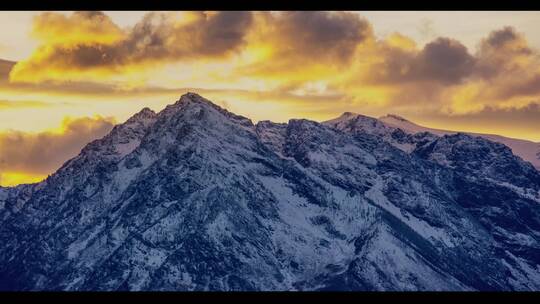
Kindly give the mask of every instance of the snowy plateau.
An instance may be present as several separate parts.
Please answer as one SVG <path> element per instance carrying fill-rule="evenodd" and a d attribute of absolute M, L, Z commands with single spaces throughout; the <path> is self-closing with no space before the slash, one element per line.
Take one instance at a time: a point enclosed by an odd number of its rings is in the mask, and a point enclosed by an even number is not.
<path fill-rule="evenodd" d="M 42 182 L 0 189 L 0 290 L 166 290 L 183 291 L 206 290 L 307 290 L 402 291 L 467 290 L 540 290 L 540 171 L 525 157 L 500 141 L 470 134 L 416 129 L 394 116 L 377 119 L 351 113 L 323 123 L 302 119 L 292 119 L 288 123 L 258 122 L 234 114 L 193 93 L 188 93 L 158 113 L 146 108 L 112 130 L 108 135 L 85 146 L 79 154 Z"/>

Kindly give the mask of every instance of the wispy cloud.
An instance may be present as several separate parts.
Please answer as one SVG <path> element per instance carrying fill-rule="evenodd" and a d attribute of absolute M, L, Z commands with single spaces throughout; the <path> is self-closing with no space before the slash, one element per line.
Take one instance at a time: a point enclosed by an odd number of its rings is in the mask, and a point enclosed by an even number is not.
<path fill-rule="evenodd" d="M 26 108 L 45 107 L 50 105 L 46 103 L 39 101 L 32 101 L 24 100 L 20 101 L 6 100 L 0 100 L 0 109 L 5 109 L 22 108 Z"/>

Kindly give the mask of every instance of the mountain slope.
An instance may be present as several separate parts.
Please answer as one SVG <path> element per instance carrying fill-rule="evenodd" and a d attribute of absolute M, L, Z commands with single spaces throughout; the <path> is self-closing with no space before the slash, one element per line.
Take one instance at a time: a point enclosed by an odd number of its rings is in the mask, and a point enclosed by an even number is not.
<path fill-rule="evenodd" d="M 466 136 L 432 138 L 406 152 L 381 139 L 386 133 L 376 133 L 380 125 L 360 131 L 342 130 L 312 121 L 299 119 L 280 124 L 264 121 L 254 124 L 247 118 L 230 113 L 196 94 L 189 93 L 157 114 L 145 109 L 101 139 L 93 142 L 42 183 L 16 188 L 0 189 L 0 242 L 0 290 L 11 290 L 539 290 L 540 173 L 499 144 Z M 404 137 L 394 136 L 405 145 L 422 138 L 401 132 Z"/>

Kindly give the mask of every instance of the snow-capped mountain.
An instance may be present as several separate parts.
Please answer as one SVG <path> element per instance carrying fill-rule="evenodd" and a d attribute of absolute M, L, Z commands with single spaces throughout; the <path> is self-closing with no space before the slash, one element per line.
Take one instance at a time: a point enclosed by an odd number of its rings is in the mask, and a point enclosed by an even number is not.
<path fill-rule="evenodd" d="M 372 135 L 389 143 L 400 150 L 410 153 L 419 146 L 432 141 L 439 137 L 433 133 L 407 130 L 394 125 L 388 124 L 379 119 L 349 112 L 346 112 L 338 118 L 323 122 L 323 124 L 335 129 L 354 135 L 359 133 Z"/>
<path fill-rule="evenodd" d="M 379 136 L 396 147 L 408 152 L 410 152 L 415 149 L 419 141 L 423 144 L 427 140 L 432 140 L 440 136 L 464 133 L 455 131 L 436 129 L 421 126 L 397 115 L 391 114 L 383 116 L 378 119 L 350 112 L 346 112 L 337 118 L 323 122 L 323 124 L 349 132 L 365 132 Z M 468 132 L 469 135 L 482 137 L 495 142 L 501 143 L 509 147 L 514 154 L 529 162 L 540 171 L 540 143 L 520 139 L 510 138 L 498 135 Z"/>
<path fill-rule="evenodd" d="M 468 132 L 466 134 L 483 137 L 492 141 L 501 143 L 511 148 L 514 154 L 529 162 L 539 170 L 540 170 L 540 142 L 534 142 L 526 140 L 505 137 L 499 135 Z M 406 132 L 411 134 L 427 132 L 440 136 L 461 133 L 455 131 L 443 130 L 424 127 L 411 122 L 399 116 L 390 114 L 379 118 L 379 120 L 388 126 L 400 128 Z"/>
<path fill-rule="evenodd" d="M 189 93 L 157 114 L 145 109 L 114 129 L 106 136 L 87 145 L 78 155 L 41 183 L 0 189 L 0 289 L 5 290 L 540 290 L 540 172 L 513 154 L 506 146 L 481 138 L 462 134 L 438 136 L 427 133 L 409 134 L 397 128 L 389 133 L 378 131 L 387 127 L 379 121 L 358 116 L 362 129 L 341 120 L 323 124 L 303 119 L 294 119 L 285 124 L 264 121 L 254 124 L 247 118 L 233 114 L 194 93 Z"/>

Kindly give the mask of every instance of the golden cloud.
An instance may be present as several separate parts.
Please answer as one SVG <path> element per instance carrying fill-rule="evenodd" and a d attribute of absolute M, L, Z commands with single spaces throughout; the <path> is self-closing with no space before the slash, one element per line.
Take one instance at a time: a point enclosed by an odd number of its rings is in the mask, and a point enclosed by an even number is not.
<path fill-rule="evenodd" d="M 232 100 L 236 97 L 258 101 L 281 103 L 301 113 L 309 113 L 317 117 L 332 115 L 340 109 L 373 114 L 388 112 L 421 115 L 441 114 L 449 117 L 481 112 L 485 109 L 502 110 L 524 108 L 538 100 L 540 93 L 540 53 L 529 46 L 526 38 L 510 26 L 489 33 L 479 44 L 477 50 L 469 50 L 460 41 L 439 36 L 421 47 L 409 38 L 397 32 L 383 38 L 376 37 L 370 23 L 358 14 L 343 12 L 229 12 L 149 13 L 131 28 L 120 29 L 106 14 L 95 12 L 78 12 L 69 16 L 53 13 L 40 14 L 34 21 L 34 35 L 42 44 L 31 57 L 18 63 L 12 69 L 0 62 L 0 71 L 10 69 L 11 82 L 1 89 L 55 91 L 72 94 L 119 96 L 139 96 L 143 94 L 171 94 L 188 86 L 220 92 L 221 99 Z"/>
<path fill-rule="evenodd" d="M 15 82 L 40 82 L 48 80 L 61 80 L 97 78 L 117 73 L 130 73 L 144 65 L 159 62 L 200 57 L 222 57 L 232 52 L 243 43 L 243 39 L 251 21 L 251 13 L 226 11 L 215 13 L 194 13 L 188 14 L 181 20 L 176 13 L 149 13 L 131 29 L 122 30 L 109 19 L 105 14 L 97 12 L 77 12 L 68 17 L 55 13 L 43 13 L 34 20 L 34 35 L 43 42 L 30 58 L 17 63 L 10 73 L 10 81 Z"/>
<path fill-rule="evenodd" d="M 257 120 L 268 119 L 279 121 L 302 117 L 320 120 L 330 119 L 348 110 L 374 116 L 397 113 L 434 127 L 500 134 L 538 140 L 540 87 L 540 52 L 530 47 L 525 36 L 512 27 L 506 27 L 489 32 L 474 50 L 468 49 L 458 40 L 438 36 L 425 45 L 418 45 L 413 39 L 396 32 L 386 37 L 376 37 L 370 23 L 356 13 L 336 12 L 216 12 L 148 13 L 131 28 L 121 28 L 101 12 L 77 12 L 72 14 L 44 13 L 35 17 L 33 35 L 41 44 L 30 57 L 17 63 L 0 59 L 0 107 L 21 115 L 30 108 L 47 105 L 36 100 L 43 100 L 62 108 L 61 102 L 87 104 L 101 102 L 98 112 L 105 108 L 104 103 L 114 112 L 106 115 L 126 115 L 134 109 L 133 100 L 156 109 L 186 91 L 196 91 L 240 114 Z M 68 159 L 76 155 L 84 144 L 107 133 L 114 122 L 106 118 L 86 118 L 77 120 L 66 120 L 59 130 L 36 133 L 9 131 L 0 132 L 0 183 L 7 184 L 36 181 L 52 172 Z M 93 115 L 88 112 L 72 115 Z"/>
<path fill-rule="evenodd" d="M 525 106 L 521 107 L 514 106 L 506 108 L 487 106 L 478 111 L 449 116 L 441 113 L 435 113 L 431 116 L 422 119 L 425 124 L 439 128 L 468 131 L 497 134 L 517 138 L 528 139 L 536 142 L 540 142 L 540 118 L 540 102 L 533 102 Z"/>
<path fill-rule="evenodd" d="M 250 47 L 264 54 L 262 59 L 255 62 L 245 68 L 245 72 L 252 75 L 261 74 L 266 77 L 274 75 L 292 74 L 297 71 L 303 72 L 304 77 L 313 74 L 309 71 L 316 67 L 321 68 L 343 67 L 353 59 L 358 46 L 368 40 L 373 38 L 372 28 L 368 22 L 357 14 L 344 12 L 313 12 L 293 12 L 261 13 L 255 14 L 253 27 L 248 36 L 248 52 Z"/>
<path fill-rule="evenodd" d="M 108 133 L 114 125 L 114 119 L 110 118 L 97 117 L 91 118 L 80 118 L 74 119 L 67 117 L 59 128 L 55 130 L 38 133 L 29 133 L 17 131 L 7 131 L 0 133 L 0 171 L 5 177 L 9 176 L 21 178 L 25 176 L 42 176 L 50 173 L 57 169 L 67 160 L 77 155 L 80 151 L 82 147 L 91 141 L 101 137 Z"/>
<path fill-rule="evenodd" d="M 124 33 L 108 16 L 101 12 L 75 12 L 69 16 L 57 13 L 49 12 L 45 12 L 35 17 L 33 21 L 32 35 L 47 45 L 64 46 L 68 47 L 79 44 L 112 44 L 124 39 Z"/>
<path fill-rule="evenodd" d="M 492 32 L 480 43 L 477 51 L 473 54 L 457 40 L 441 37 L 435 39 L 419 50 L 412 41 L 399 34 L 395 34 L 371 44 L 367 44 L 361 48 L 347 75 L 334 85 L 355 99 L 364 94 L 364 99 L 372 99 L 364 93 L 372 90 L 372 96 L 380 100 L 379 104 L 390 111 L 428 114 L 439 113 L 446 115 L 459 115 L 478 112 L 486 108 L 495 109 L 522 108 L 538 100 L 540 92 L 540 52 L 529 47 L 525 37 L 509 26 Z"/>

